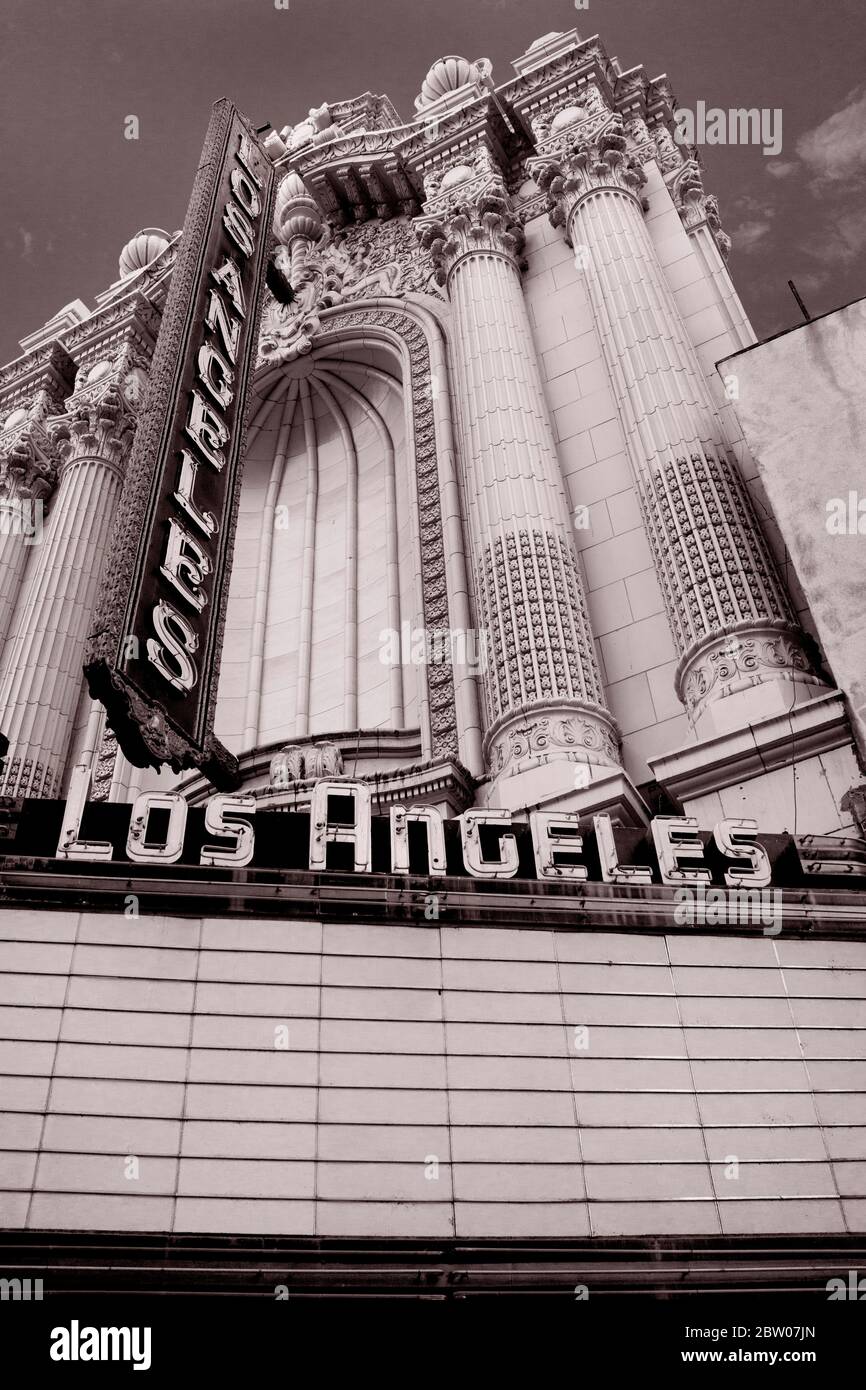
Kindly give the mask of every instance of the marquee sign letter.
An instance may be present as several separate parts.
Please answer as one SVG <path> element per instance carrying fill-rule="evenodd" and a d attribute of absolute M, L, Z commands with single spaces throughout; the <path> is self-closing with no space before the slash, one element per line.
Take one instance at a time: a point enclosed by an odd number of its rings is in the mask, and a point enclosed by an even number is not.
<path fill-rule="evenodd" d="M 126 757 L 136 766 L 199 767 L 221 792 L 240 785 L 236 759 L 214 738 L 213 727 L 248 409 L 248 386 L 255 363 L 259 320 L 271 234 L 275 170 L 247 120 L 225 98 L 215 104 L 191 198 L 152 365 L 147 403 L 140 418 L 104 572 L 103 586 L 88 645 L 85 669 L 91 695 L 105 705 L 109 722 Z"/>

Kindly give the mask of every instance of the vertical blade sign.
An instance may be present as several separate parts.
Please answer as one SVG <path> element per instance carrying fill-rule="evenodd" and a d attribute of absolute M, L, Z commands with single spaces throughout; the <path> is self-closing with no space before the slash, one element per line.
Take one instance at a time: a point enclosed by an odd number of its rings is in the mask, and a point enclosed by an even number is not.
<path fill-rule="evenodd" d="M 85 661 L 90 694 L 105 705 L 109 724 L 127 758 L 136 766 L 199 767 L 219 790 L 232 790 L 239 782 L 237 762 L 212 734 L 243 459 L 243 450 L 269 247 L 275 177 L 273 166 L 248 122 L 227 99 L 215 104 L 193 190 L 152 365 L 147 395 L 129 462 Z"/>

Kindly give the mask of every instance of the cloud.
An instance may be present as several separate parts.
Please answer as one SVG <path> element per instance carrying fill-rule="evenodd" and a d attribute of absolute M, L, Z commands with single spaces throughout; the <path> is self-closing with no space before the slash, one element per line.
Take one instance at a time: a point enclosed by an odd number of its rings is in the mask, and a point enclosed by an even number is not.
<path fill-rule="evenodd" d="M 754 214 L 758 220 L 774 216 L 775 210 L 767 205 L 766 198 L 759 199 L 746 192 L 737 197 L 733 205 L 737 212 L 745 214 Z"/>
<path fill-rule="evenodd" d="M 773 159 L 767 161 L 767 172 L 774 178 L 782 179 L 791 175 L 797 168 L 797 161 L 781 161 L 777 159 Z"/>
<path fill-rule="evenodd" d="M 732 241 L 736 250 L 749 254 L 764 238 L 771 228 L 771 223 L 768 217 L 763 220 L 757 220 L 747 221 L 731 232 Z"/>
<path fill-rule="evenodd" d="M 821 272 L 806 272 L 797 274 L 794 278 L 797 289 L 805 295 L 817 293 L 827 280 L 830 272 L 826 270 Z"/>
<path fill-rule="evenodd" d="M 796 145 L 797 153 L 814 177 L 813 189 L 818 190 L 827 184 L 866 174 L 866 90 L 857 89 L 846 98 L 846 104 L 816 127 L 799 138 Z"/>
<path fill-rule="evenodd" d="M 866 247 L 866 216 L 863 211 L 851 211 L 836 216 L 826 230 L 823 240 L 818 244 L 812 244 L 813 255 L 832 264 L 848 264 L 859 258 Z"/>

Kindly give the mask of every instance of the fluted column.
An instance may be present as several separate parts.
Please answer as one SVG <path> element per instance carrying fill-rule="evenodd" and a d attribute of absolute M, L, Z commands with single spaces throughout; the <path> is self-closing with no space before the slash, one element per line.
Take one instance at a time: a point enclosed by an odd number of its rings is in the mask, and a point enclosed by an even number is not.
<path fill-rule="evenodd" d="M 30 552 L 43 543 L 46 503 L 54 488 L 56 474 L 51 443 L 40 426 L 31 426 L 0 456 L 0 651 L 6 640 Z"/>
<path fill-rule="evenodd" d="M 52 425 L 60 462 L 58 487 L 36 569 L 15 618 L 15 630 L 8 641 L 0 684 L 0 724 L 11 742 L 1 789 L 5 795 L 50 797 L 58 794 L 80 693 L 85 642 L 101 576 L 102 563 L 122 479 L 122 468 L 135 423 L 117 387 L 112 384 L 98 392 L 86 391 L 70 400 L 70 413 Z"/>
<path fill-rule="evenodd" d="M 463 442 L 462 452 L 474 566 L 477 615 L 486 654 L 483 682 L 486 710 L 485 761 L 496 782 L 545 765 L 585 762 L 607 768 L 619 768 L 618 734 L 603 695 L 553 437 L 546 409 L 520 279 L 521 230 L 511 213 L 507 198 L 494 191 L 459 206 L 442 219 L 425 221 L 419 235 L 436 260 L 452 305 L 451 347 Z"/>
<path fill-rule="evenodd" d="M 64 347 L 54 340 L 19 359 L 0 372 L 0 447 L 0 654 L 6 641 L 28 565 L 34 568 L 40 555 L 50 501 L 57 481 L 57 450 L 46 430 L 46 419 L 63 411 L 73 386 L 77 366 Z"/>
<path fill-rule="evenodd" d="M 646 178 L 641 167 L 627 156 L 625 136 L 610 130 L 594 145 L 577 146 L 535 174 L 549 193 L 552 222 L 564 226 L 569 242 L 588 249 L 582 258 L 589 295 L 626 436 L 629 455 L 671 627 L 681 657 L 675 688 L 700 736 L 729 731 L 763 712 L 778 712 L 818 694 L 821 684 L 737 465 L 725 447 L 724 434 L 698 362 L 647 232 L 639 190 Z"/>

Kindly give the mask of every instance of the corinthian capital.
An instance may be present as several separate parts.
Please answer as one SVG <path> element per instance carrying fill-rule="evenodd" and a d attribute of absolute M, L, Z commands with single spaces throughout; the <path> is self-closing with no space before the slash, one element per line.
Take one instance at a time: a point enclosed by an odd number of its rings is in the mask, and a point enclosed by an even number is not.
<path fill-rule="evenodd" d="M 671 196 L 687 231 L 693 231 L 706 224 L 723 257 L 727 258 L 731 245 L 730 239 L 722 229 L 717 199 L 705 193 L 698 162 L 692 159 L 682 164 L 673 176 L 666 179 Z"/>
<path fill-rule="evenodd" d="M 52 493 L 56 480 L 55 450 L 40 422 L 28 423 L 17 437 L 0 448 L 0 500 L 8 502 L 23 500 L 44 500 Z"/>
<path fill-rule="evenodd" d="M 567 142 L 558 158 L 530 160 L 527 166 L 538 184 L 548 195 L 547 206 L 552 226 L 566 226 L 574 207 L 588 194 L 596 190 L 615 189 L 622 190 L 638 200 L 639 190 L 646 182 L 646 175 L 640 163 L 628 154 L 628 142 L 620 124 L 609 125 L 595 140 Z"/>
<path fill-rule="evenodd" d="M 133 437 L 136 417 L 120 388 L 113 382 L 101 389 L 88 388 L 74 396 L 69 403 L 71 409 L 68 413 L 49 422 L 49 432 L 57 447 L 61 470 L 82 458 L 97 458 L 119 467 L 128 451 Z"/>
<path fill-rule="evenodd" d="M 517 268 L 524 269 L 525 263 L 521 258 L 525 238 L 522 227 L 514 212 L 509 198 L 503 189 L 483 193 L 474 199 L 456 203 L 445 213 L 434 219 L 420 219 L 414 224 L 421 244 L 430 254 L 436 267 L 436 280 L 443 285 L 456 263 L 463 258 L 477 252 L 494 252 L 511 259 Z"/>

